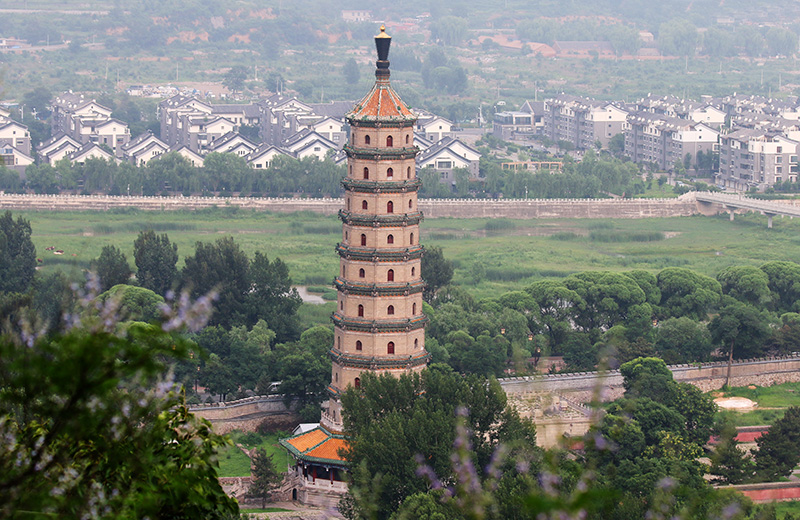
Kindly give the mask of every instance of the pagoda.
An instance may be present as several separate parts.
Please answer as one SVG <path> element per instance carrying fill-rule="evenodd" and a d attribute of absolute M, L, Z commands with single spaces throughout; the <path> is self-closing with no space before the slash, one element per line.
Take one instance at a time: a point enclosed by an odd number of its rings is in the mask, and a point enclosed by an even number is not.
<path fill-rule="evenodd" d="M 391 87 L 388 57 L 391 39 L 383 27 L 375 39 L 378 57 L 375 84 L 369 92 L 346 116 L 351 128 L 350 140 L 344 149 L 348 158 L 343 209 L 338 212 L 343 223 L 342 242 L 335 248 L 340 257 L 340 270 L 334 281 L 338 294 L 336 311 L 332 314 L 335 336 L 330 351 L 332 370 L 329 400 L 323 406 L 321 423 L 317 428 L 281 442 L 294 457 L 292 498 L 315 505 L 333 505 L 335 497 L 347 491 L 341 475 L 348 465 L 339 454 L 348 441 L 343 428 L 340 395 L 348 387 L 359 388 L 362 372 L 396 375 L 421 370 L 428 364 L 429 355 L 425 349 L 424 328 L 427 320 L 422 310 L 424 281 L 421 276 L 422 247 L 419 243 L 419 225 L 423 217 L 417 206 L 417 193 L 421 183 L 416 176 L 415 160 L 418 150 L 413 143 L 416 116 Z"/>

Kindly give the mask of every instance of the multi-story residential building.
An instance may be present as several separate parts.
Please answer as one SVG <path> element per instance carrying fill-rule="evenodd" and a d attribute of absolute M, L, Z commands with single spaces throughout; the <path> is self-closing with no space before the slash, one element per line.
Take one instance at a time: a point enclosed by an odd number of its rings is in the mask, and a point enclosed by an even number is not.
<path fill-rule="evenodd" d="M 212 113 L 212 106 L 194 96 L 189 96 L 178 94 L 159 103 L 158 108 L 158 114 L 160 125 L 160 137 L 163 142 L 170 146 L 188 145 L 189 144 L 181 141 L 184 136 L 183 129 L 183 125 L 188 118 L 195 118 L 210 117 Z M 198 152 L 194 148 L 190 147 L 193 151 Z"/>
<path fill-rule="evenodd" d="M 311 156 L 317 157 L 320 160 L 324 160 L 329 152 L 339 150 L 339 145 L 331 141 L 314 131 L 305 129 L 292 136 L 284 142 L 283 147 L 296 158 L 300 159 Z"/>
<path fill-rule="evenodd" d="M 236 132 L 232 131 L 210 142 L 207 148 L 208 152 L 225 153 L 232 153 L 239 156 L 244 157 L 250 154 L 258 145 Z"/>
<path fill-rule="evenodd" d="M 54 136 L 39 145 L 37 149 L 40 160 L 49 164 L 53 165 L 60 160 L 66 158 L 75 151 L 81 148 L 82 144 L 68 135 L 63 133 Z"/>
<path fill-rule="evenodd" d="M 545 101 L 544 110 L 544 125 L 545 135 L 554 141 L 566 141 L 573 144 L 578 149 L 587 149 L 595 147 L 598 142 L 603 147 L 607 147 L 612 137 L 623 132 L 623 128 L 627 117 L 627 110 L 611 102 L 600 101 L 561 94 L 553 99 Z"/>
<path fill-rule="evenodd" d="M 0 145 L 12 146 L 24 154 L 30 156 L 31 154 L 31 139 L 28 127 L 10 119 L 0 120 Z"/>
<path fill-rule="evenodd" d="M 294 157 L 291 153 L 282 148 L 267 144 L 261 144 L 248 155 L 246 159 L 251 168 L 258 169 L 267 169 L 271 167 L 275 158 L 279 156 L 288 157 Z"/>
<path fill-rule="evenodd" d="M 468 169 L 470 179 L 479 179 L 479 172 L 480 152 L 460 141 L 451 137 L 445 137 L 420 153 L 417 157 L 416 165 L 418 169 L 432 168 L 440 174 L 440 182 L 450 185 L 455 179 L 453 170 L 457 168 Z"/>
<path fill-rule="evenodd" d="M 311 124 L 309 129 L 315 132 L 338 146 L 343 146 L 347 139 L 348 133 L 348 126 L 344 120 L 338 119 L 331 117 L 325 117 Z"/>
<path fill-rule="evenodd" d="M 425 111 L 418 111 L 417 115 L 418 117 L 415 132 L 422 135 L 434 143 L 446 137 L 451 135 L 453 123 L 447 119 Z"/>
<path fill-rule="evenodd" d="M 111 117 L 112 110 L 98 103 L 92 99 L 86 99 L 83 95 L 69 92 L 57 96 L 52 103 L 51 127 L 54 135 L 65 134 L 82 144 L 92 143 L 109 147 L 117 157 L 121 157 L 121 148 L 130 141 L 130 133 L 127 123 Z"/>
<path fill-rule="evenodd" d="M 305 122 L 314 122 L 322 118 L 313 114 L 313 110 L 311 106 L 296 99 L 277 94 L 257 102 L 260 111 L 261 137 L 263 143 L 279 146 L 287 139 L 301 130 Z"/>
<path fill-rule="evenodd" d="M 720 155 L 720 168 L 716 177 L 717 185 L 737 190 L 747 190 L 753 188 L 760 190 L 784 181 L 797 182 L 798 164 L 798 142 L 776 132 L 753 129 L 740 129 L 721 136 Z"/>
<path fill-rule="evenodd" d="M 637 112 L 629 115 L 624 127 L 625 142 L 624 153 L 635 163 L 652 163 L 660 170 L 672 170 L 676 162 L 684 163 L 687 153 L 690 157 L 690 167 L 697 167 L 697 157 L 699 152 L 710 154 L 716 151 L 719 133 L 706 124 L 649 112 Z"/>
<path fill-rule="evenodd" d="M 161 140 L 153 135 L 151 131 L 147 131 L 122 148 L 123 156 L 128 162 L 137 166 L 144 166 L 150 161 L 160 156 L 169 151 L 169 146 Z"/>
<path fill-rule="evenodd" d="M 26 168 L 34 162 L 33 157 L 8 144 L 0 144 L 0 165 L 17 172 L 21 175 L 24 175 Z"/>
<path fill-rule="evenodd" d="M 510 111 L 508 112 L 499 112 L 494 114 L 492 130 L 492 134 L 499 139 L 506 140 L 529 138 L 535 134 L 534 115 L 530 113 L 519 111 L 514 112 Z"/>

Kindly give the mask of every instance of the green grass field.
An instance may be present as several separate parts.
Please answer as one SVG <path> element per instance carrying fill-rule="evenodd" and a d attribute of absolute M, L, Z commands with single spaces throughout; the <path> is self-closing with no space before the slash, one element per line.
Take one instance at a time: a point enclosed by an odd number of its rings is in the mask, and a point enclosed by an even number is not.
<path fill-rule="evenodd" d="M 250 449 L 257 447 L 264 448 L 267 454 L 272 455 L 275 469 L 281 473 L 285 472 L 288 465 L 288 452 L 277 443 L 281 439 L 290 435 L 284 432 L 273 433 L 269 435 L 245 434 L 239 431 L 235 431 L 230 434 L 235 444 L 241 444 Z M 236 446 L 227 446 L 218 452 L 218 457 L 220 465 L 218 473 L 220 477 L 249 476 L 251 463 L 249 458 Z"/>
<path fill-rule="evenodd" d="M 787 514 L 791 514 L 794 518 L 800 516 L 800 501 L 788 501 L 786 502 L 778 502 L 775 504 L 776 512 L 776 516 L 778 520 L 781 520 L 785 518 Z"/>
<path fill-rule="evenodd" d="M 759 408 L 753 411 L 741 413 L 729 411 L 723 413 L 730 416 L 737 426 L 771 425 L 783 416 L 787 408 L 793 406 L 800 406 L 800 383 L 785 383 L 768 387 L 733 387 L 724 392 L 724 397 L 744 397 L 756 402 Z"/>
<path fill-rule="evenodd" d="M 524 286 L 542 278 L 561 277 L 584 270 L 620 270 L 643 269 L 653 272 L 672 266 L 684 266 L 710 276 L 731 265 L 756 265 L 773 260 L 795 260 L 800 257 L 800 221 L 776 218 L 774 229 L 766 230 L 766 217 L 751 214 L 739 216 L 731 223 L 726 216 L 623 220 L 566 219 L 554 220 L 428 219 L 422 223 L 422 242 L 427 246 L 440 246 L 456 266 L 454 281 L 478 297 L 490 297 Z M 251 256 L 257 249 L 272 258 L 279 257 L 286 261 L 295 284 L 323 286 L 330 284 L 338 269 L 338 258 L 333 248 L 341 238 L 341 225 L 337 219 L 308 213 L 278 214 L 229 209 L 216 209 L 194 212 L 20 212 L 32 223 L 33 235 L 43 274 L 59 268 L 77 279 L 106 244 L 120 247 L 133 266 L 133 241 L 141 230 L 151 228 L 167 234 L 178 245 L 181 265 L 185 256 L 193 254 L 195 241 L 211 241 L 230 234 Z M 49 245 L 65 252 L 60 257 L 44 250 Z"/>

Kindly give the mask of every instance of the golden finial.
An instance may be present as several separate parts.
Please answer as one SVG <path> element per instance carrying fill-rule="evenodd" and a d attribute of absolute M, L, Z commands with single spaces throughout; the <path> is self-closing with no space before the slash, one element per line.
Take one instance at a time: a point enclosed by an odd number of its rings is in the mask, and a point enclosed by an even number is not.
<path fill-rule="evenodd" d="M 390 38 L 390 37 L 387 33 L 386 35 L 386 30 L 385 25 L 381 25 L 379 35 L 376 36 L 376 38 Z"/>

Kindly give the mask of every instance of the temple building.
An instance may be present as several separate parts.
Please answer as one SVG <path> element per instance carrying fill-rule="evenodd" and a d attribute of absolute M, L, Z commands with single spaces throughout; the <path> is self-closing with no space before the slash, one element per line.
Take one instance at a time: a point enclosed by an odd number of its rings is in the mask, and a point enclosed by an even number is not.
<path fill-rule="evenodd" d="M 425 348 L 424 329 L 427 319 L 422 310 L 422 293 L 421 260 L 423 249 L 419 242 L 419 225 L 423 217 L 417 206 L 417 192 L 421 183 L 416 177 L 415 160 L 418 150 L 414 143 L 414 129 L 417 118 L 391 87 L 388 56 L 391 39 L 382 27 L 375 39 L 378 55 L 375 84 L 370 91 L 346 116 L 351 128 L 350 142 L 344 149 L 347 155 L 348 173 L 343 182 L 345 207 L 338 213 L 343 223 L 342 240 L 336 249 L 340 257 L 340 271 L 334 282 L 338 291 L 337 308 L 332 317 L 335 335 L 330 351 L 332 362 L 332 379 L 328 390 L 331 398 L 324 404 L 320 426 L 308 432 L 281 441 L 296 461 L 290 476 L 292 498 L 308 504 L 327 506 L 335 505 L 347 489 L 341 477 L 348 467 L 340 452 L 348 444 L 342 421 L 341 393 L 350 386 L 358 388 L 363 371 L 394 375 L 423 370 L 430 357 Z"/>

